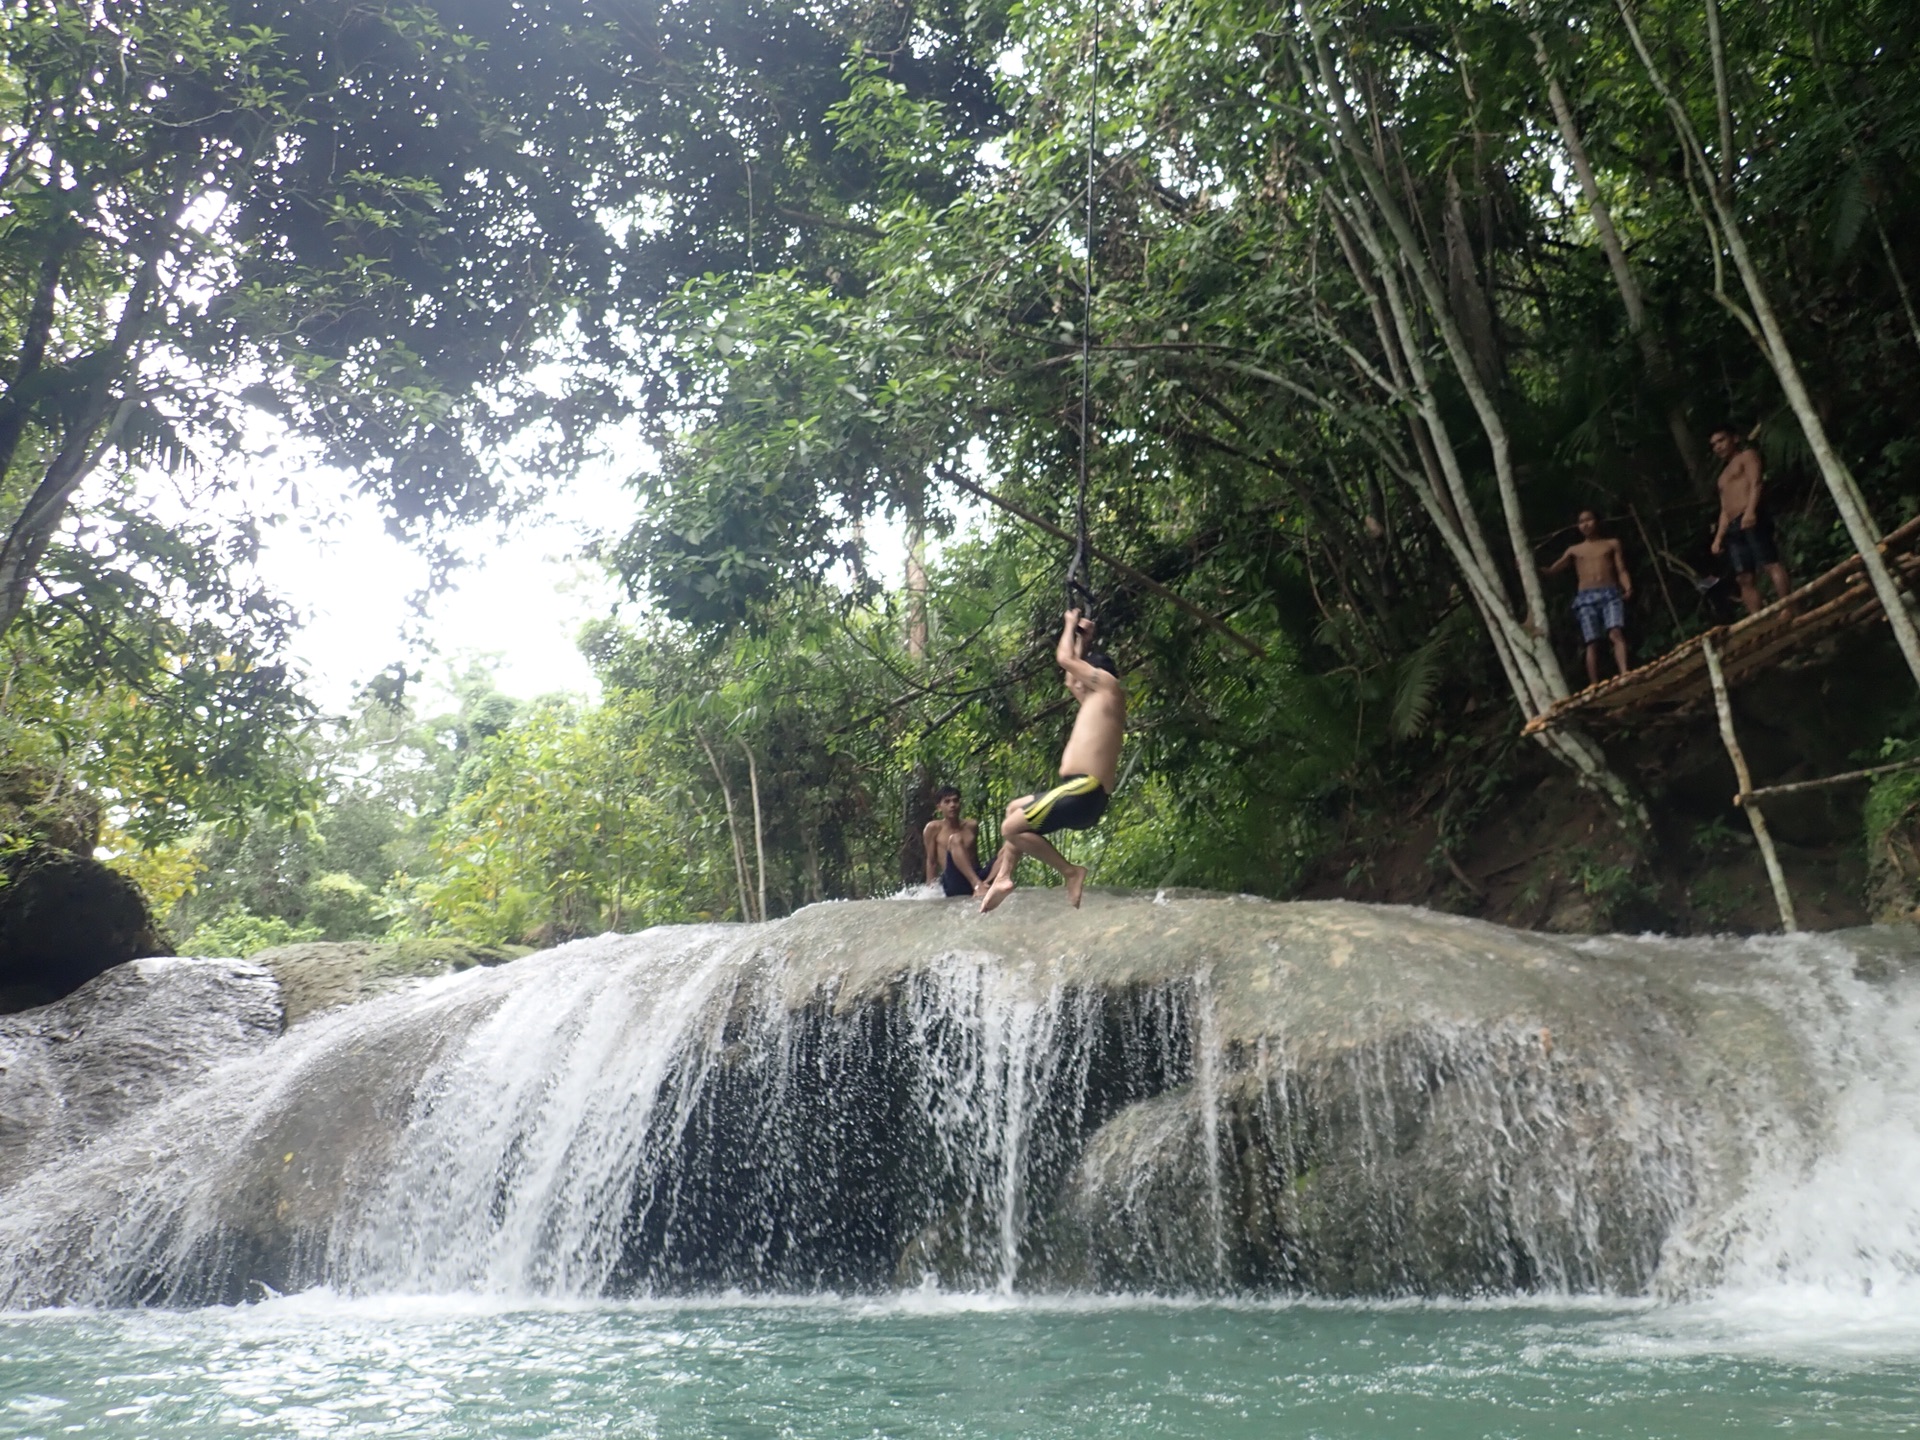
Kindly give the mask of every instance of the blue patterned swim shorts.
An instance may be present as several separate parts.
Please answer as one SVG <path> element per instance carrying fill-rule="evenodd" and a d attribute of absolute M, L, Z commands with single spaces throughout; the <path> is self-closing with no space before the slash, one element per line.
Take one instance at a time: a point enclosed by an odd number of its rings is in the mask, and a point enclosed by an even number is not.
<path fill-rule="evenodd" d="M 1625 607 L 1622 592 L 1616 585 L 1578 590 L 1573 601 L 1573 608 L 1580 624 L 1583 640 L 1590 644 L 1599 641 L 1613 628 L 1625 628 Z"/>

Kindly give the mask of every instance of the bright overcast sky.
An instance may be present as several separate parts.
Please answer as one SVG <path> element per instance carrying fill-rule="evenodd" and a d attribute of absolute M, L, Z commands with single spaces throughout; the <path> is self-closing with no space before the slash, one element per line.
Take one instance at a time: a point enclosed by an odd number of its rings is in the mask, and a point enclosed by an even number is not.
<path fill-rule="evenodd" d="M 561 692 L 596 698 L 597 684 L 576 643 L 584 623 L 623 608 L 621 586 L 582 553 L 593 540 L 620 537 L 635 519 L 637 499 L 624 481 L 652 459 L 643 446 L 588 467 L 577 478 L 553 488 L 540 512 L 508 527 L 491 522 L 453 530 L 449 538 L 466 561 L 447 587 L 415 607 L 428 579 L 428 563 L 415 549 L 387 533 L 377 503 L 356 493 L 349 476 L 305 461 L 296 446 L 275 446 L 264 433 L 242 460 L 230 461 L 218 485 L 190 473 L 153 477 L 146 488 L 159 518 L 279 517 L 264 527 L 260 579 L 303 616 L 291 653 L 307 677 L 306 692 L 325 714 L 345 713 L 357 688 L 398 661 L 421 675 L 428 708 L 444 701 L 447 674 L 478 658 L 493 667 L 499 688 L 520 699 Z M 879 518 L 864 531 L 871 573 L 898 583 L 905 565 L 905 538 L 901 526 Z M 988 523 L 980 506 L 958 504 L 958 535 L 974 532 Z"/>
<path fill-rule="evenodd" d="M 491 522 L 457 530 L 450 536 L 466 562 L 443 591 L 426 598 L 424 615 L 413 604 L 429 578 L 426 561 L 416 550 L 386 532 L 377 503 L 356 493 L 347 477 L 263 445 L 246 461 L 247 477 L 214 494 L 177 495 L 163 482 L 158 487 L 160 515 L 219 512 L 284 517 L 264 530 L 260 572 L 265 583 L 304 616 L 292 653 L 308 677 L 306 692 L 327 714 L 344 713 L 357 687 L 397 661 L 422 674 L 429 707 L 445 698 L 444 678 L 476 658 L 493 666 L 499 688 L 522 699 L 561 691 L 595 697 L 596 682 L 576 643 L 584 622 L 613 612 L 622 603 L 620 585 L 581 553 L 594 538 L 616 538 L 632 524 L 637 500 L 623 481 L 645 458 L 599 464 L 552 491 L 540 513 L 507 527 Z M 897 579 L 905 561 L 904 535 L 886 522 L 868 524 L 866 535 L 873 572 Z M 966 507 L 967 522 L 979 523 L 978 512 Z"/>
<path fill-rule="evenodd" d="M 262 575 L 306 616 L 295 648 L 311 679 L 307 692 L 326 710 L 345 708 L 353 689 L 396 660 L 404 660 L 434 688 L 447 669 L 480 656 L 494 666 L 499 688 L 524 698 L 562 690 L 591 696 L 594 678 L 574 641 L 583 622 L 615 605 L 619 590 L 600 567 L 577 557 L 596 531 L 618 529 L 623 516 L 632 514 L 632 496 L 610 476 L 598 474 L 552 496 L 551 513 L 504 529 L 488 524 L 456 537 L 467 563 L 419 614 L 412 601 L 426 584 L 426 563 L 415 549 L 387 534 L 375 504 L 362 495 L 349 496 L 326 527 L 288 522 L 269 533 L 261 560 Z"/>
<path fill-rule="evenodd" d="M 428 690 L 441 692 L 448 670 L 481 658 L 494 667 L 500 688 L 523 699 L 559 691 L 592 696 L 598 687 L 575 642 L 584 621 L 615 609 L 621 589 L 598 565 L 579 557 L 596 536 L 616 537 L 630 525 L 636 501 L 622 482 L 629 468 L 603 464 L 553 492 L 539 513 L 509 527 L 493 522 L 455 529 L 449 538 L 466 561 L 447 587 L 415 607 L 428 581 L 428 563 L 418 551 L 387 533 L 378 504 L 355 491 L 349 476 L 304 462 L 296 450 L 263 444 L 229 467 L 217 486 L 193 476 L 155 477 L 148 490 L 160 518 L 252 515 L 266 522 L 258 571 L 264 584 L 303 616 L 291 654 L 307 677 L 306 692 L 326 713 L 344 713 L 357 687 L 397 661 L 420 673 Z"/>
<path fill-rule="evenodd" d="M 523 699 L 560 690 L 592 696 L 597 686 L 575 642 L 583 622 L 615 607 L 619 588 L 596 564 L 577 557 L 596 534 L 618 535 L 633 513 L 633 497 L 613 474 L 601 469 L 551 495 L 547 514 L 505 528 L 489 522 L 455 534 L 457 547 L 467 560 L 448 588 L 427 598 L 423 615 L 411 603 L 427 583 L 427 563 L 417 551 L 386 533 L 377 504 L 361 495 L 340 500 L 345 488 L 337 477 L 311 476 L 301 498 L 319 493 L 337 513 L 324 526 L 290 519 L 267 533 L 261 567 L 264 579 L 307 617 L 294 646 L 310 677 L 308 694 L 329 713 L 344 709 L 355 687 L 398 660 L 421 672 L 432 690 L 449 669 L 481 657 L 494 666 L 500 688 Z"/>

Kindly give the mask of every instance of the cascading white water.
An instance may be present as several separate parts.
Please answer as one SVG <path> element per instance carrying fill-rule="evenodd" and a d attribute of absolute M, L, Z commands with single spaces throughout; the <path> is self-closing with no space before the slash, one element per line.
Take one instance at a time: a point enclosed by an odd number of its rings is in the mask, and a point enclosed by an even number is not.
<path fill-rule="evenodd" d="M 1920 987 L 1895 965 L 1878 981 L 1856 979 L 1862 944 L 1832 937 L 1749 943 L 1603 940 L 1578 947 L 1412 912 L 1096 898 L 1078 915 L 1042 898 L 987 922 L 942 905 L 824 906 L 767 927 L 686 927 L 586 941 L 490 971 L 470 972 L 320 1017 L 0 1190 L 0 1304 L 198 1302 L 320 1284 L 358 1293 L 457 1292 L 562 1296 L 739 1289 L 782 1292 L 915 1286 L 1327 1292 L 1754 1286 L 1777 1280 L 1888 1287 L 1920 1275 Z"/>
<path fill-rule="evenodd" d="M 338 1213 L 329 1236 L 329 1277 L 352 1288 L 576 1295 L 599 1293 L 617 1266 L 626 1192 L 663 1109 L 667 1125 L 679 1124 L 690 1086 L 673 1066 L 691 1048 L 714 1054 L 715 997 L 734 938 L 722 929 L 668 934 L 636 956 L 631 941 L 595 941 L 535 962 L 540 968 L 524 978 L 502 970 L 447 983 L 443 989 L 484 991 L 483 1009 L 416 1083 L 390 1160 L 371 1187 Z M 376 1033 L 387 1020 L 377 1009 L 358 1020 Z"/>
<path fill-rule="evenodd" d="M 1823 1098 L 1822 1112 L 1812 1128 L 1783 1123 L 1758 1106 L 1755 1138 L 1762 1157 L 1746 1195 L 1709 1225 L 1686 1256 L 1675 1256 L 1668 1287 L 1753 1293 L 1776 1287 L 1863 1296 L 1905 1291 L 1920 1306 L 1920 975 L 1893 975 L 1874 983 L 1859 977 L 1859 956 L 1845 937 L 1804 936 L 1753 941 L 1743 946 L 1739 988 L 1792 1017 L 1812 1090 Z M 1774 1095 L 1770 1104 L 1792 1103 Z"/>

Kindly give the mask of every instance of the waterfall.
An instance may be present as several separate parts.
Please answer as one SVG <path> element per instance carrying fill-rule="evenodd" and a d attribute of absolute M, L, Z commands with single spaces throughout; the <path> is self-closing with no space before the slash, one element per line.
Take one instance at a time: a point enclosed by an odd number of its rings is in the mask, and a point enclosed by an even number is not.
<path fill-rule="evenodd" d="M 1920 1263 L 1920 985 L 1907 977 L 1904 943 L 1879 934 L 1761 941 L 1558 940 L 1402 909 L 1093 896 L 1081 913 L 1038 891 L 989 918 L 943 902 L 828 904 L 764 926 L 690 926 L 582 941 L 492 970 L 468 971 L 308 1020 L 89 1138 L 0 1177 L 0 1306 L 220 1302 L 321 1285 L 345 1292 L 573 1296 L 953 1289 L 1232 1293 L 1671 1292 L 1789 1282 L 1872 1288 L 1910 1284 Z"/>

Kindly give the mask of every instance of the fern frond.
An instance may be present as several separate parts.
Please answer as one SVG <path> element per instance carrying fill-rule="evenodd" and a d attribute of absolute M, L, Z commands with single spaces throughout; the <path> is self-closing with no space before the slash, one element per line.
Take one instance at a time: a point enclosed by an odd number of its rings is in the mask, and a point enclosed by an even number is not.
<path fill-rule="evenodd" d="M 1449 636 L 1443 626 L 1429 640 L 1398 663 L 1389 711 L 1389 729 L 1395 739 L 1407 740 L 1423 732 L 1431 721 L 1444 668 L 1445 653 Z"/>

